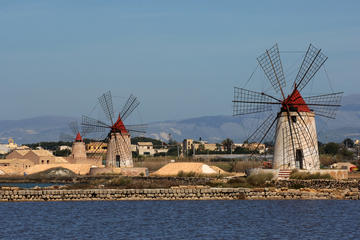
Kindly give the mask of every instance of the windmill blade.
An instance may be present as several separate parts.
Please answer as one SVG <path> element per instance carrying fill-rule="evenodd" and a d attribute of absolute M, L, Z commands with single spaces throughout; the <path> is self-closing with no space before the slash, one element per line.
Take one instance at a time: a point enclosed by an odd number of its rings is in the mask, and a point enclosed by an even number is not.
<path fill-rule="evenodd" d="M 82 121 L 81 125 L 84 132 L 85 131 L 88 135 L 89 133 L 104 132 L 108 129 L 112 127 L 103 122 L 92 118 L 84 115 L 82 117 Z"/>
<path fill-rule="evenodd" d="M 87 136 L 90 132 L 89 133 L 89 128 L 82 125 L 80 127 L 80 134 L 83 138 Z"/>
<path fill-rule="evenodd" d="M 272 109 L 271 105 L 276 104 L 281 104 L 281 101 L 271 96 L 264 93 L 257 92 L 248 90 L 242 88 L 234 87 L 233 113 L 233 116 L 249 114 L 262 112 L 271 111 Z"/>
<path fill-rule="evenodd" d="M 113 120 L 114 118 L 114 114 L 112 98 L 111 93 L 112 92 L 108 91 L 98 98 L 99 102 L 106 117 L 111 123 L 112 125 L 114 124 Z"/>
<path fill-rule="evenodd" d="M 70 129 L 74 135 L 75 137 L 78 132 L 79 134 L 79 126 L 77 121 L 73 121 L 68 124 Z"/>
<path fill-rule="evenodd" d="M 286 86 L 285 78 L 279 52 L 278 46 L 276 43 L 275 45 L 257 58 L 257 60 L 262 68 L 265 74 L 269 80 L 271 84 L 275 90 L 277 92 L 281 91 L 283 97 L 285 100 L 285 97 L 282 89 Z"/>
<path fill-rule="evenodd" d="M 299 91 L 301 91 L 308 83 L 313 77 L 316 73 L 321 67 L 327 59 L 327 57 L 318 49 L 311 44 L 310 44 L 297 75 L 294 83 Z"/>
<path fill-rule="evenodd" d="M 277 121 L 278 117 L 273 114 L 270 114 L 263 122 L 250 136 L 246 141 L 249 143 L 258 143 L 257 147 L 256 147 L 255 151 L 259 148 L 260 144 L 266 139 L 270 140 L 271 142 L 274 138 L 275 134 L 275 122 Z"/>
<path fill-rule="evenodd" d="M 68 134 L 62 133 L 61 133 L 59 137 L 59 141 L 66 142 L 73 142 L 74 140 L 74 136 Z"/>
<path fill-rule="evenodd" d="M 335 119 L 337 110 L 339 109 L 343 93 L 344 92 L 337 92 L 339 93 L 334 93 L 315 96 L 305 97 L 304 99 L 306 103 L 315 113 L 317 115 L 333 119 Z"/>
<path fill-rule="evenodd" d="M 122 111 L 120 113 L 121 119 L 124 121 L 136 108 L 140 103 L 138 99 L 133 95 L 131 94 L 130 96 L 123 107 Z"/>
<path fill-rule="evenodd" d="M 133 134 L 133 133 L 138 134 L 145 134 L 148 126 L 147 124 L 139 124 L 135 125 L 126 125 L 126 127 L 127 131 Z"/>

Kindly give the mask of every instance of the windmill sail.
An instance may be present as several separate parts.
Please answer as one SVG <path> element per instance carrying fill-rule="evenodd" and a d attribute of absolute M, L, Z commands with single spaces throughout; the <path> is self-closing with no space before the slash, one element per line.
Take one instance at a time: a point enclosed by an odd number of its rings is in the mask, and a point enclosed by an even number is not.
<path fill-rule="evenodd" d="M 123 121 L 127 119 L 127 118 L 137 107 L 140 103 L 136 97 L 132 95 L 131 94 L 127 101 L 123 107 L 122 111 L 120 112 L 120 116 Z"/>
<path fill-rule="evenodd" d="M 327 58 L 322 52 L 311 44 L 310 44 L 297 75 L 294 83 L 299 91 L 301 91 L 308 83 L 325 62 Z"/>
<path fill-rule="evenodd" d="M 255 113 L 270 111 L 272 110 L 272 106 L 270 105 L 277 104 L 281 104 L 281 102 L 280 102 L 274 98 L 266 94 L 235 87 L 234 89 L 233 112 L 233 116 L 248 114 Z"/>
<path fill-rule="evenodd" d="M 100 97 L 98 99 L 100 104 L 107 119 L 113 124 L 114 114 L 113 104 L 112 99 L 111 92 L 109 91 L 105 93 Z"/>
<path fill-rule="evenodd" d="M 333 119 L 335 119 L 337 110 L 338 110 L 341 105 L 340 104 L 342 98 L 343 92 L 340 92 L 336 93 L 326 94 L 322 95 L 305 97 L 304 99 L 309 107 L 314 111 L 317 115 Z"/>
<path fill-rule="evenodd" d="M 283 90 L 282 90 L 286 85 L 286 83 L 282 65 L 280 57 L 279 49 L 277 44 L 275 44 L 275 45 L 257 58 L 258 62 L 262 68 L 265 74 L 269 80 L 271 84 L 276 91 L 277 92 L 281 91 L 284 98 Z"/>

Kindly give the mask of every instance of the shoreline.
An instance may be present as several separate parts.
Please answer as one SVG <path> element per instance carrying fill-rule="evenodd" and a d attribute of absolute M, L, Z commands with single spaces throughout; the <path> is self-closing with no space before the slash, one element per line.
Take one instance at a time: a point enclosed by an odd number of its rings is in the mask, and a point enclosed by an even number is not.
<path fill-rule="evenodd" d="M 360 200 L 359 188 L 337 189 L 322 189 L 302 188 L 298 189 L 278 188 L 271 187 L 269 188 L 208 188 L 204 187 L 198 188 L 181 187 L 166 189 L 83 189 L 73 190 L 59 189 L 55 190 L 49 189 L 20 189 L 11 187 L 0 190 L 0 202 L 44 201 L 104 201 L 137 200 Z"/>

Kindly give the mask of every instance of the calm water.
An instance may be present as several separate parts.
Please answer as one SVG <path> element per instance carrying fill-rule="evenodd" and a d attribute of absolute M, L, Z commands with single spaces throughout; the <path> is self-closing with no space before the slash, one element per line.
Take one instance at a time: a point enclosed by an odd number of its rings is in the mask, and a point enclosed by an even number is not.
<path fill-rule="evenodd" d="M 303 239 L 360 239 L 360 201 L 354 201 L 126 201 L 100 202 L 34 202 L 0 203 L 0 239 L 7 239 Z"/>

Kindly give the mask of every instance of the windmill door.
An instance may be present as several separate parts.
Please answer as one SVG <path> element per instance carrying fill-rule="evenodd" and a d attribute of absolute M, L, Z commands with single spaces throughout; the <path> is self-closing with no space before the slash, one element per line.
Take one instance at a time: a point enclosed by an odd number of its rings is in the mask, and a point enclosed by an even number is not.
<path fill-rule="evenodd" d="M 296 152 L 296 167 L 300 169 L 303 169 L 303 150 L 301 149 L 297 149 Z"/>
<path fill-rule="evenodd" d="M 116 167 L 120 167 L 120 155 L 116 155 Z"/>

